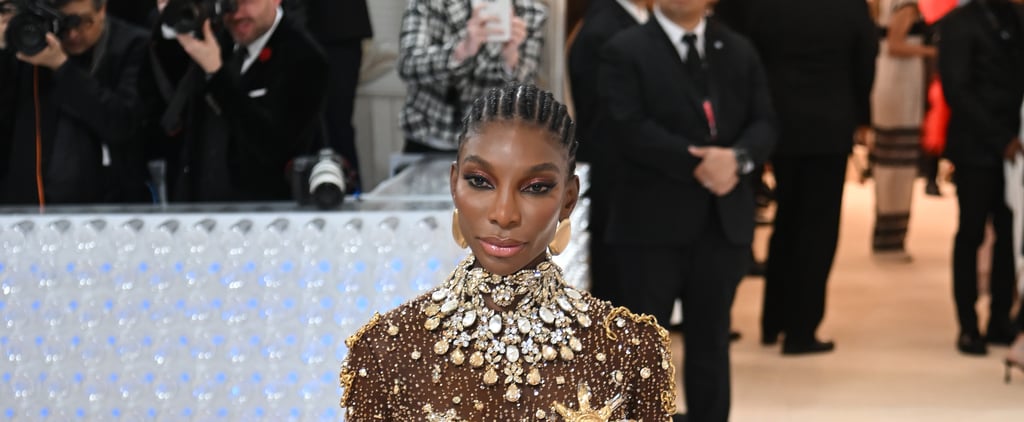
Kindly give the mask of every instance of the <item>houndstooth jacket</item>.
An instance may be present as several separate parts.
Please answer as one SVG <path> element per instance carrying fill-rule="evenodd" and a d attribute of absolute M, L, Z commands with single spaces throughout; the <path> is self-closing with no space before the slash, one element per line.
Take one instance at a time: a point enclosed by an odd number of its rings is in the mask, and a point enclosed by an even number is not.
<path fill-rule="evenodd" d="M 452 62 L 451 55 L 457 45 L 466 35 L 466 23 L 471 16 L 470 0 L 409 0 L 402 22 L 398 68 L 399 75 L 407 85 L 406 102 L 400 114 L 401 126 L 407 139 L 441 150 L 455 150 L 463 116 L 469 109 L 475 99 L 482 96 L 491 88 L 501 87 L 514 80 L 523 83 L 532 83 L 536 76 L 542 51 L 544 26 L 548 15 L 547 7 L 542 0 L 513 0 L 516 15 L 526 22 L 527 36 L 520 48 L 519 64 L 509 72 L 501 57 L 502 43 L 485 43 L 477 54 L 457 65 Z"/>

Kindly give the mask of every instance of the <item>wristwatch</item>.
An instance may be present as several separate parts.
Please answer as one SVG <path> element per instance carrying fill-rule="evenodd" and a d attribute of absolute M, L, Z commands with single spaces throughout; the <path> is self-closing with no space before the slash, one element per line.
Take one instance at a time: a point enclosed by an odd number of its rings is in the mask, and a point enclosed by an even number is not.
<path fill-rule="evenodd" d="M 733 148 L 733 150 L 737 164 L 737 172 L 739 176 L 747 175 L 753 172 L 756 166 L 753 160 L 746 149 L 742 148 Z"/>

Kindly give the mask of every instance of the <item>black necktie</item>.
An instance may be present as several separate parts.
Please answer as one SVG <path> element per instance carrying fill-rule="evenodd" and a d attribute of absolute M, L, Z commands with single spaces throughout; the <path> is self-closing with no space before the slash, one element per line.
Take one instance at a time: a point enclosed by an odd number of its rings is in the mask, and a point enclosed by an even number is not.
<path fill-rule="evenodd" d="M 685 61 L 686 68 L 701 96 L 708 97 L 708 90 L 705 71 L 702 58 L 697 47 L 697 35 L 691 33 L 683 35 L 683 42 L 687 45 L 686 63 Z"/>
<path fill-rule="evenodd" d="M 241 75 L 244 63 L 248 57 L 248 48 L 242 46 L 238 46 L 235 50 L 229 60 L 228 66 L 228 70 L 234 75 Z"/>

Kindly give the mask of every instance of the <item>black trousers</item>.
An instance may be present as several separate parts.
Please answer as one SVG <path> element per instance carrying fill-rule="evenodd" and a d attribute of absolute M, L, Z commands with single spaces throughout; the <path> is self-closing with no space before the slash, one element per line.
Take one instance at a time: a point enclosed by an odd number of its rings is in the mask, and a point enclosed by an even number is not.
<path fill-rule="evenodd" d="M 360 69 L 362 60 L 362 40 L 351 40 L 350 41 L 330 43 L 323 46 L 329 60 L 329 72 L 325 113 L 325 120 L 329 145 L 346 160 L 355 177 L 355 186 L 350 191 L 361 190 L 361 180 L 359 176 L 359 166 L 355 143 L 355 132 L 352 122 L 356 89 L 358 85 Z"/>
<path fill-rule="evenodd" d="M 775 192 L 777 207 L 766 266 L 764 303 L 762 313 L 762 329 L 765 336 L 772 338 L 781 333 L 785 333 L 785 342 L 792 344 L 805 344 L 814 340 L 816 331 L 824 316 L 827 282 L 832 267 L 838 239 L 840 215 L 846 168 L 847 154 L 809 157 L 781 157 L 772 160 L 776 184 Z"/>
<path fill-rule="evenodd" d="M 1012 215 L 1004 199 L 1004 177 L 1002 167 L 980 168 L 958 166 L 954 175 L 960 212 L 958 229 L 955 239 L 953 254 L 953 290 L 961 332 L 979 334 L 979 325 L 975 306 L 978 298 L 977 261 L 978 248 L 984 240 L 986 223 L 991 220 L 995 233 L 995 242 L 992 253 L 990 281 L 990 319 L 988 325 L 989 330 L 1006 330 L 1010 325 L 1010 310 L 1014 296 L 1015 269 L 1012 249 Z"/>
<path fill-rule="evenodd" d="M 619 281 L 628 284 L 620 287 L 620 298 L 623 304 L 633 312 L 654 315 L 662 326 L 668 323 L 676 298 L 682 300 L 685 361 L 683 367 L 683 377 L 689 421 L 706 422 L 723 422 L 728 420 L 731 397 L 729 339 L 731 322 L 730 311 L 738 283 L 746 272 L 749 259 L 749 244 L 735 245 L 727 241 L 717 217 L 707 223 L 699 240 L 687 246 L 629 245 L 611 245 Z"/>

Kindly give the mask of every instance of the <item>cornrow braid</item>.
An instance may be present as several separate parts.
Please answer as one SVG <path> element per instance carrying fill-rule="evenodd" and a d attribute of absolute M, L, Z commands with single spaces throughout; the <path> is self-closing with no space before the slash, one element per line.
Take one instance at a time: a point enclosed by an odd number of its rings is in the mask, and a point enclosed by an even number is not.
<path fill-rule="evenodd" d="M 516 121 L 530 123 L 549 131 L 553 139 L 558 140 L 568 153 L 570 175 L 575 172 L 576 154 L 578 143 L 575 137 L 575 124 L 568 114 L 567 107 L 555 100 L 552 93 L 540 89 L 533 85 L 511 84 L 503 88 L 493 88 L 484 96 L 476 99 L 463 121 L 463 131 L 459 138 L 459 148 L 470 135 L 477 132 L 483 124 L 498 121 Z"/>

